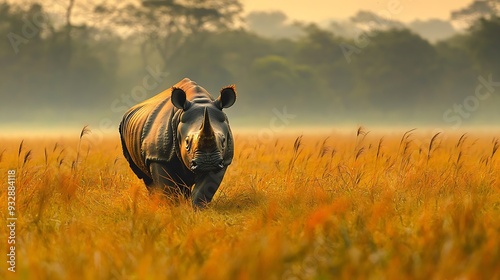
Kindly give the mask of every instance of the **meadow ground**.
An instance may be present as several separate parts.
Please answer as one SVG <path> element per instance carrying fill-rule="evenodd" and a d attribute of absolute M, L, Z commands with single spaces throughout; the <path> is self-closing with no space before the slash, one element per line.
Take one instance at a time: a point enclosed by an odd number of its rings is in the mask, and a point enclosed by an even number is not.
<path fill-rule="evenodd" d="M 0 195 L 1 219 L 8 224 L 7 198 L 8 170 L 15 169 L 16 203 L 15 253 L 16 259 L 15 273 L 8 271 L 9 230 L 0 230 L 3 260 L 0 278 L 17 279 L 433 279 L 500 279 L 500 160 L 498 135 L 471 133 L 466 135 L 447 133 L 437 135 L 415 131 L 380 134 L 353 129 L 350 133 L 331 133 L 320 135 L 276 135 L 273 139 L 264 141 L 252 135 L 236 134 L 236 157 L 212 203 L 206 210 L 194 211 L 188 201 L 175 202 L 149 195 L 143 184 L 131 171 L 122 155 L 118 138 L 97 139 L 90 134 L 68 138 L 41 139 L 0 139 L 0 176 L 3 180 Z"/>

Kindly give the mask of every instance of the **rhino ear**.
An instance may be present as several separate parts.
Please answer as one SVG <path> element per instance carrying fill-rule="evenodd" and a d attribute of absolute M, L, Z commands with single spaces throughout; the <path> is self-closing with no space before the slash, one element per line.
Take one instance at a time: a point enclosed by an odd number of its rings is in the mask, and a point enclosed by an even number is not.
<path fill-rule="evenodd" d="M 216 106 L 220 109 L 232 107 L 231 106 L 235 103 L 236 99 L 236 90 L 234 85 L 233 85 L 225 87 L 220 90 L 220 95 L 215 102 Z"/>
<path fill-rule="evenodd" d="M 189 108 L 190 104 L 190 103 L 186 98 L 186 93 L 181 89 L 173 86 L 171 96 L 171 101 L 174 106 L 178 108 L 183 110 L 187 110 Z"/>

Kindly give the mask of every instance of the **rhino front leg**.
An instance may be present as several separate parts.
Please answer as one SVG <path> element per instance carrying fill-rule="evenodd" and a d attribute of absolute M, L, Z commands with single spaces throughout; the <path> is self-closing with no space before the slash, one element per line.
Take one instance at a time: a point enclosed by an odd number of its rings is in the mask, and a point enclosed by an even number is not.
<path fill-rule="evenodd" d="M 210 172 L 202 174 L 197 175 L 195 180 L 195 184 L 192 197 L 193 205 L 197 207 L 203 207 L 211 201 L 214 195 L 218 189 L 226 171 L 227 167 L 225 167 L 219 171 L 215 172 Z"/>
<path fill-rule="evenodd" d="M 147 186 L 150 193 L 156 190 L 160 190 L 169 196 L 174 197 L 183 195 L 182 196 L 186 198 L 189 198 L 191 194 L 190 188 L 184 185 L 178 184 L 167 171 L 165 165 L 160 162 L 154 162 L 150 164 L 150 171 L 152 179 L 152 183 Z"/>

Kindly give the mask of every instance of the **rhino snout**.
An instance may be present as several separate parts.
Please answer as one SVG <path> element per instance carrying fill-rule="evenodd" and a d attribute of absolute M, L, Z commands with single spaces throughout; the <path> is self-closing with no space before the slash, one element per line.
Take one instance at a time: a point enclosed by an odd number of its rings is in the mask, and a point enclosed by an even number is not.
<path fill-rule="evenodd" d="M 223 159 L 221 155 L 219 154 L 215 154 L 217 155 L 200 155 L 192 159 L 190 165 L 190 169 L 194 172 L 201 172 L 216 171 L 221 169 L 225 167 Z"/>

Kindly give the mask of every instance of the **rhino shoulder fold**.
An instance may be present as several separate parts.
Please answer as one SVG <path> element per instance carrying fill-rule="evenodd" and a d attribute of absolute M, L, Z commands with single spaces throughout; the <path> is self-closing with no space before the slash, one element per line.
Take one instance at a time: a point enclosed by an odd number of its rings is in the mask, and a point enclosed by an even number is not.
<path fill-rule="evenodd" d="M 176 132 L 179 121 L 178 120 L 179 116 L 176 113 L 177 110 L 169 109 L 171 110 L 160 110 L 151 120 L 150 126 L 142 143 L 143 155 L 147 163 L 152 160 L 157 161 L 162 161 L 166 162 L 171 161 L 174 157 L 178 157 L 178 148 L 176 142 Z"/>

